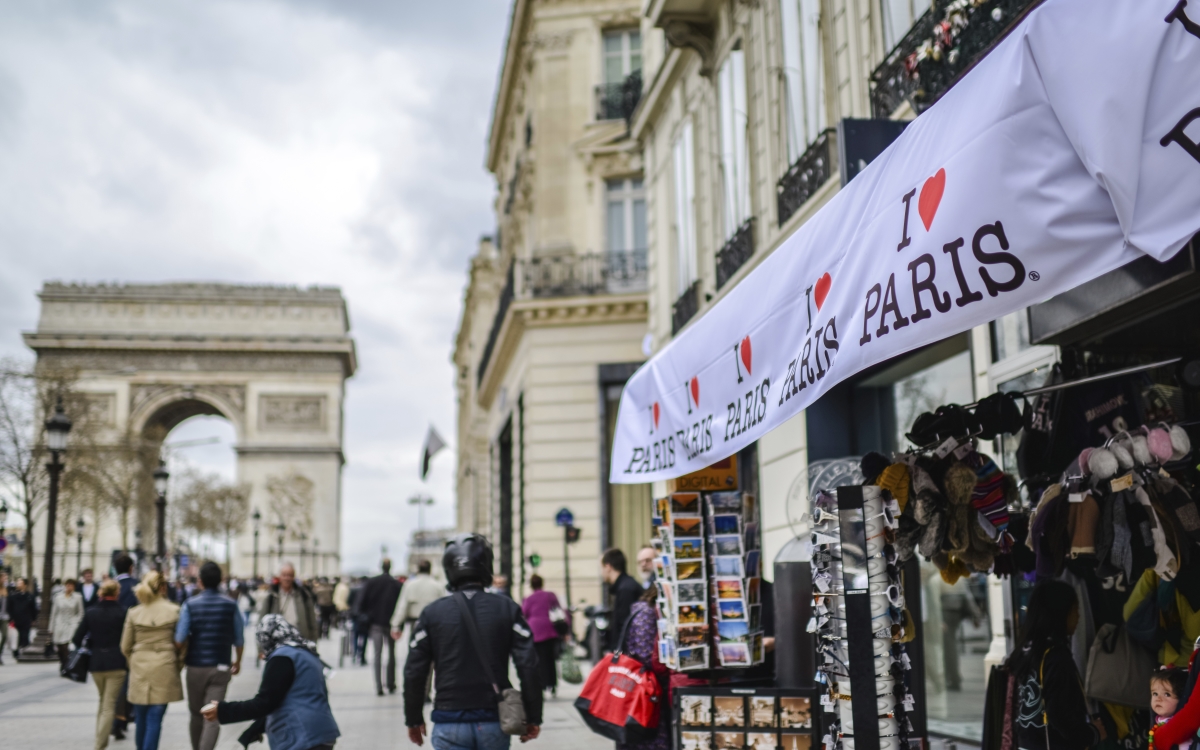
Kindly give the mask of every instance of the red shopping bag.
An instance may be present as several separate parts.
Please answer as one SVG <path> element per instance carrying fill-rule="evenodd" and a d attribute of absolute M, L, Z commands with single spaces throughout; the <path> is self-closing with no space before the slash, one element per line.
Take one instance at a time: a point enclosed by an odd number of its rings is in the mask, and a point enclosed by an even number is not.
<path fill-rule="evenodd" d="M 657 733 L 660 716 L 662 689 L 649 664 L 644 664 L 623 651 L 628 626 L 627 622 L 615 652 L 603 656 L 591 671 L 575 704 L 588 726 L 596 733 L 623 744 L 651 738 Z"/>

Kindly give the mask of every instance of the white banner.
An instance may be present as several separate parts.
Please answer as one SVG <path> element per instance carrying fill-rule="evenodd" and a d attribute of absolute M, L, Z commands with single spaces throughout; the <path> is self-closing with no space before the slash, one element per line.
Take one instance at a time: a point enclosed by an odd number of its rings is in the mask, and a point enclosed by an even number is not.
<path fill-rule="evenodd" d="M 621 401 L 610 476 L 613 483 L 637 483 L 677 477 L 729 456 L 802 410 L 836 384 L 867 367 L 1042 301 L 1146 254 L 1162 261 L 1174 255 L 1200 228 L 1200 26 L 1187 17 L 1186 0 L 1050 0 L 1036 10 L 933 107 L 909 125 L 900 138 L 707 313 L 631 377 Z M 1193 0 L 1193 16 L 1200 22 L 1200 0 Z"/>

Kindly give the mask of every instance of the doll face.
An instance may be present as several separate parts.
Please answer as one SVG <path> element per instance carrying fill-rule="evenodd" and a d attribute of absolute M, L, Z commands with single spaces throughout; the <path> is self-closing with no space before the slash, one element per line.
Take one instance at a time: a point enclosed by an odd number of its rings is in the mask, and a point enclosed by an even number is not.
<path fill-rule="evenodd" d="M 1168 717 L 1174 715 L 1178 706 L 1179 699 L 1170 683 L 1164 680 L 1156 680 L 1151 682 L 1151 708 L 1155 715 L 1162 717 Z"/>

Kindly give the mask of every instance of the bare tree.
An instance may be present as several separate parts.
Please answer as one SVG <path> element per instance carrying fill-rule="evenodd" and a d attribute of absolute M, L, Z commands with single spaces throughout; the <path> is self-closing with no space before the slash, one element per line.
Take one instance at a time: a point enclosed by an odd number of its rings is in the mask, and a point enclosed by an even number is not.
<path fill-rule="evenodd" d="M 114 515 L 120 532 L 122 550 L 128 552 L 131 522 L 136 518 L 148 515 L 154 499 L 151 477 L 157 462 L 161 435 L 139 435 L 128 429 L 115 436 L 89 436 L 86 440 L 82 440 L 74 474 L 71 479 L 73 490 L 90 497 L 92 505 Z"/>
<path fill-rule="evenodd" d="M 177 488 L 173 493 L 171 521 L 178 530 L 223 539 L 226 547 L 226 567 L 230 562 L 230 539 L 243 529 L 248 519 L 250 488 L 248 484 L 235 485 L 227 482 L 217 474 L 203 474 L 193 467 L 188 466 L 177 472 L 178 480 Z"/>

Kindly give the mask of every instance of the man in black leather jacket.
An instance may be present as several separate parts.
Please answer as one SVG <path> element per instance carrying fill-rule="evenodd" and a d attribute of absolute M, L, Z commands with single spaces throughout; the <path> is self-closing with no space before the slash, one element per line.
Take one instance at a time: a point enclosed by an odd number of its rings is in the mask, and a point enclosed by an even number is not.
<path fill-rule="evenodd" d="M 526 721 L 522 742 L 538 737 L 542 720 L 542 690 L 537 675 L 537 660 L 530 629 L 516 603 L 510 598 L 484 592 L 484 586 L 492 581 L 492 549 L 484 537 L 475 534 L 462 534 L 447 544 L 443 563 L 453 594 L 427 605 L 413 628 L 404 673 L 404 703 L 409 739 L 419 747 L 426 732 L 423 710 L 428 672 L 433 667 L 436 693 L 432 716 L 434 745 L 472 746 L 485 750 L 509 748 L 509 737 L 500 730 L 497 692 L 510 687 L 508 664 L 510 654 L 519 674 Z M 458 600 L 464 600 L 476 623 L 479 641 L 472 640 Z M 481 659 L 481 653 L 497 682 L 495 688 L 489 681 Z"/>

